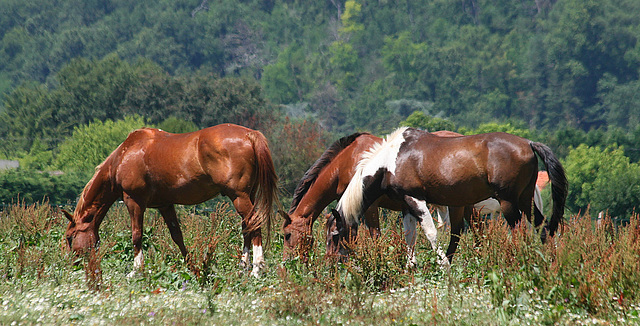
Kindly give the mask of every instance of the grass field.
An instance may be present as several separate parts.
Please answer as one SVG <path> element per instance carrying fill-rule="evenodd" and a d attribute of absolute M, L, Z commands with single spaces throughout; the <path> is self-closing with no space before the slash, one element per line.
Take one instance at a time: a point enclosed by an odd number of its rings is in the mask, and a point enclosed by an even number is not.
<path fill-rule="evenodd" d="M 211 214 L 184 207 L 179 213 L 192 262 L 189 266 L 184 262 L 160 217 L 154 212 L 147 212 L 144 231 L 145 270 L 134 277 L 126 278 L 133 265 L 130 224 L 125 208 L 117 205 L 111 208 L 101 228 L 101 247 L 77 266 L 72 266 L 73 257 L 63 249 L 66 220 L 59 211 L 45 204 L 11 206 L 0 214 L 0 325 L 59 324 L 264 325 L 354 324 L 407 325 L 640 324 L 640 228 L 638 218 L 633 216 L 627 225 L 616 227 L 607 219 L 597 226 L 588 218 L 573 216 L 567 220 L 561 235 L 543 245 L 533 230 L 525 225 L 511 232 L 500 220 L 488 222 L 483 234 L 465 233 L 450 272 L 436 265 L 436 255 L 422 236 L 418 243 L 418 268 L 408 271 L 401 225 L 393 213 L 385 219 L 382 238 L 373 241 L 363 232 L 354 253 L 346 264 L 324 256 L 321 219 L 315 228 L 316 245 L 307 265 L 298 260 L 282 261 L 282 238 L 279 225 L 266 255 L 268 267 L 262 278 L 255 279 L 238 266 L 241 249 L 240 219 L 226 204 L 222 203 Z M 446 247 L 448 235 L 442 233 L 440 241 Z"/>

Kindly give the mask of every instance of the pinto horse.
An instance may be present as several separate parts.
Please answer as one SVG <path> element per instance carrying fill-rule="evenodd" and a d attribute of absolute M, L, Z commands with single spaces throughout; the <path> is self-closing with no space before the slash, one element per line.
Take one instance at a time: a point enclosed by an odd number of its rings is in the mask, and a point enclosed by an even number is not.
<path fill-rule="evenodd" d="M 510 226 L 514 227 L 524 214 L 530 221 L 538 164 L 536 154 L 541 158 L 548 171 L 552 185 L 553 212 L 549 223 L 543 226 L 541 237 L 544 242 L 546 235 L 553 236 L 562 220 L 567 193 L 567 182 L 563 167 L 550 149 L 546 145 L 506 133 L 493 133 L 456 137 L 439 137 L 427 132 L 410 128 L 400 128 L 386 138 L 384 142 L 374 146 L 363 156 L 351 181 L 333 212 L 339 226 L 344 226 L 339 232 L 340 244 L 354 239 L 358 224 L 358 216 L 381 196 L 386 195 L 393 199 L 403 201 L 403 212 L 405 223 L 412 224 L 419 223 L 433 245 L 437 233 L 427 207 L 427 203 L 449 206 L 451 219 L 451 240 L 443 264 L 449 264 L 456 249 L 463 224 L 464 207 L 492 197 L 498 199 L 503 214 Z M 539 227 L 546 219 L 536 207 L 534 213 L 534 226 Z M 341 244 L 340 253 L 347 254 L 346 248 Z"/>
<path fill-rule="evenodd" d="M 133 131 L 96 169 L 95 173 L 83 190 L 73 214 L 63 211 L 70 221 L 66 233 L 69 248 L 78 255 L 98 245 L 99 241 L 98 229 L 109 208 L 117 199 L 122 198 L 131 217 L 132 237 L 135 258 L 133 273 L 143 267 L 143 257 L 141 249 L 144 211 L 148 208 L 157 208 L 163 217 L 173 239 L 186 259 L 187 253 L 174 204 L 192 205 L 201 203 L 219 194 L 229 197 L 242 219 L 242 229 L 244 240 L 241 264 L 248 268 L 250 247 L 253 246 L 253 275 L 257 276 L 264 266 L 261 229 L 265 228 L 267 242 L 269 237 L 273 203 L 277 203 L 277 178 L 266 138 L 258 131 L 231 124 L 224 124 L 189 133 L 173 134 L 156 129 L 146 128 Z"/>
<path fill-rule="evenodd" d="M 367 133 L 356 133 L 344 137 L 333 143 L 307 171 L 299 183 L 295 191 L 291 207 L 288 213 L 279 211 L 284 218 L 283 232 L 286 258 L 300 245 L 301 254 L 306 255 L 305 249 L 309 248 L 314 239 L 311 237 L 313 224 L 325 207 L 331 202 L 340 198 L 354 174 L 358 163 L 364 153 L 375 144 L 381 143 L 383 139 Z M 402 201 L 392 200 L 383 195 L 378 201 L 367 209 L 364 215 L 365 225 L 369 227 L 370 234 L 374 237 L 379 234 L 379 225 L 378 206 L 397 211 L 402 210 Z M 457 137 L 463 135 L 449 131 L 437 131 L 432 134 L 442 137 Z M 442 224 L 442 217 L 448 218 L 448 208 L 439 205 L 438 210 L 439 223 Z M 415 234 L 407 233 L 407 243 L 410 249 L 415 241 Z M 330 239 L 335 237 L 334 228 L 329 234 Z M 334 252 L 333 247 L 329 247 L 328 252 Z M 483 206 L 477 206 L 478 210 Z"/>

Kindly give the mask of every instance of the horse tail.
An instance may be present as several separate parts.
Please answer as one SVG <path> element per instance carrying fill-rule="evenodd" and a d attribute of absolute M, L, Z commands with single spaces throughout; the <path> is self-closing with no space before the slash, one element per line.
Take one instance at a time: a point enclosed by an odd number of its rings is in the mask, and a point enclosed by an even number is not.
<path fill-rule="evenodd" d="M 263 227 L 265 231 L 265 243 L 268 244 L 271 236 L 271 226 L 273 218 L 273 204 L 281 205 L 278 196 L 278 190 L 277 186 L 278 178 L 276 174 L 270 150 L 265 136 L 258 130 L 248 134 L 253 146 L 255 157 L 256 181 L 257 187 L 255 191 L 254 208 L 252 215 L 247 224 L 246 232 L 250 232 Z"/>
<path fill-rule="evenodd" d="M 551 220 L 549 222 L 548 227 L 550 236 L 554 235 L 563 219 L 565 205 L 568 192 L 568 183 L 565 172 L 561 164 L 549 147 L 541 143 L 535 142 L 530 142 L 530 145 L 533 150 L 542 160 L 547 169 L 552 186 L 552 190 L 553 208 Z"/>

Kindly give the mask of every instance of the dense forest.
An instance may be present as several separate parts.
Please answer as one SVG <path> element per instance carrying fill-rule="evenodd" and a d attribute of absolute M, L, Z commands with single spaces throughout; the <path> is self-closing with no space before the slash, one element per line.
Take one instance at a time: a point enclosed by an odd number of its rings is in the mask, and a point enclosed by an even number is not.
<path fill-rule="evenodd" d="M 39 200 L 46 196 L 54 203 L 73 201 L 94 167 L 136 127 L 157 126 L 172 132 L 184 132 L 228 121 L 261 130 L 270 140 L 283 190 L 287 198 L 306 169 L 334 139 L 357 130 L 384 134 L 403 124 L 435 130 L 452 129 L 466 134 L 490 131 L 507 131 L 549 144 L 565 163 L 571 186 L 568 205 L 569 211 L 604 210 L 615 216 L 628 216 L 640 202 L 640 14 L 639 0 L 533 0 L 513 1 L 375 0 L 281 1 L 269 0 L 221 1 L 190 0 L 143 2 L 96 0 L 22 1 L 8 0 L 0 2 L 0 158 L 20 160 L 21 168 L 0 173 L 0 200 L 6 203 L 16 200 Z M 40 171 L 64 171 L 56 175 Z"/>

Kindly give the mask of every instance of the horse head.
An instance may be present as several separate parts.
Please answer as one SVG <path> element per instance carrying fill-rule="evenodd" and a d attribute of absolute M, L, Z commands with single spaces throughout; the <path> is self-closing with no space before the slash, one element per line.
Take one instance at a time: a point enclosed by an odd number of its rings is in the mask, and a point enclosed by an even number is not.
<path fill-rule="evenodd" d="M 61 210 L 69 220 L 69 223 L 65 235 L 67 242 L 67 248 L 78 256 L 88 253 L 92 249 L 97 247 L 99 243 L 99 238 L 97 230 L 93 225 L 93 218 L 74 219 L 73 215 L 65 210 Z M 80 221 L 82 222 L 75 222 Z"/>
<path fill-rule="evenodd" d="M 284 218 L 283 230 L 284 234 L 284 249 L 283 254 L 285 259 L 289 259 L 297 254 L 306 262 L 308 259 L 308 253 L 313 246 L 314 242 L 312 234 L 312 228 L 313 218 L 303 218 L 292 214 L 292 216 L 281 210 L 279 212 Z"/>
<path fill-rule="evenodd" d="M 344 242 L 349 240 L 349 229 L 344 218 L 337 210 L 333 209 L 331 214 L 327 214 L 327 220 L 325 229 L 326 231 L 326 251 L 327 255 L 338 255 L 342 257 L 347 257 L 349 250 Z"/>

